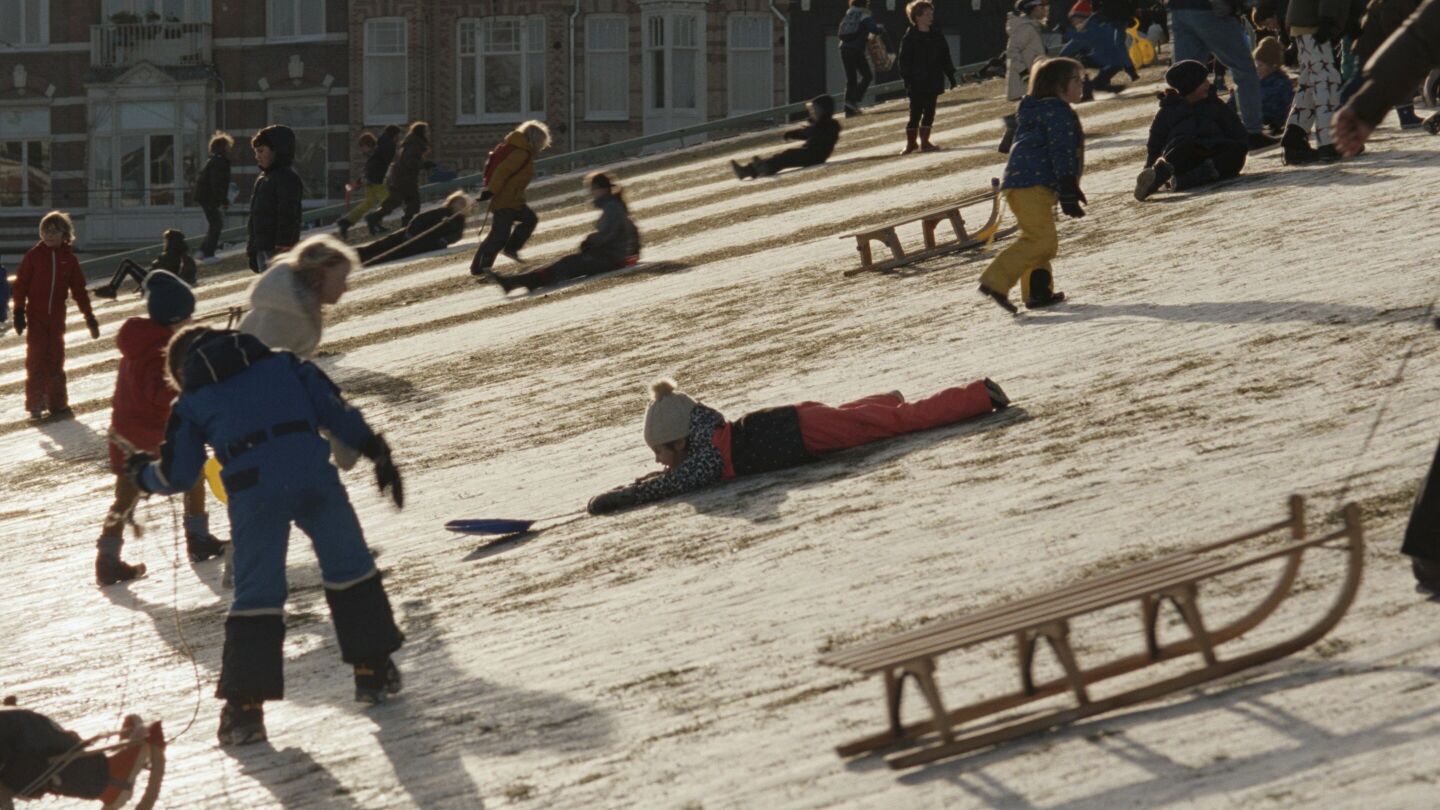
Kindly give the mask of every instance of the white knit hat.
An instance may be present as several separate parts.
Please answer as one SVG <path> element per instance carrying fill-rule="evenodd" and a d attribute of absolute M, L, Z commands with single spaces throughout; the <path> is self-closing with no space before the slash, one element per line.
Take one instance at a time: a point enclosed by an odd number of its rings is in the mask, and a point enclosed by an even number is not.
<path fill-rule="evenodd" d="M 690 396 L 675 390 L 676 382 L 667 378 L 661 378 L 650 385 L 652 400 L 646 411 L 644 430 L 644 439 L 651 448 L 657 448 L 686 437 L 689 432 L 690 415 L 697 403 Z"/>

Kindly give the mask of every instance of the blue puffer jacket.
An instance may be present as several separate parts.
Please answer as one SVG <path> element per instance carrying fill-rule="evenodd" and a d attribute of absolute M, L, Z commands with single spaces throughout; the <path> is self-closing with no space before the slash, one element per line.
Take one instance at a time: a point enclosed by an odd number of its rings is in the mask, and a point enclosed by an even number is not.
<path fill-rule="evenodd" d="M 188 491 L 199 478 L 206 460 L 205 444 L 212 446 L 224 468 L 222 478 L 234 504 L 244 491 L 258 485 L 266 489 L 303 487 L 338 479 L 329 460 L 330 444 L 316 432 L 322 426 L 348 446 L 362 448 L 375 436 L 359 412 L 346 404 L 336 387 L 319 368 L 286 352 L 273 352 L 255 337 L 240 332 L 215 330 L 194 339 L 182 370 L 183 390 L 173 406 L 160 459 L 142 470 L 137 482 L 142 490 L 166 495 Z"/>
<path fill-rule="evenodd" d="M 1083 173 L 1084 159 L 1084 133 L 1078 116 L 1068 103 L 1056 97 L 1038 99 L 1027 95 L 1019 103 L 1016 114 L 1017 124 L 1016 133 L 1003 178 L 1002 188 L 1009 189 L 1043 186 L 1059 191 L 1060 178 L 1072 176 L 1078 181 Z"/>
<path fill-rule="evenodd" d="M 1167 90 L 1160 98 L 1158 111 L 1150 127 L 1147 145 L 1147 166 L 1153 165 L 1157 159 L 1178 146 L 1192 144 L 1207 148 L 1214 148 L 1228 144 L 1248 145 L 1248 133 L 1235 111 L 1219 99 L 1213 87 L 1209 96 L 1198 103 L 1190 104 L 1175 90 Z"/>
<path fill-rule="evenodd" d="M 1129 70 L 1134 68 L 1128 52 L 1128 41 L 1125 33 L 1103 19 L 1091 16 L 1083 30 L 1074 31 L 1070 39 L 1061 50 L 1060 56 L 1074 56 L 1085 53 L 1102 67 L 1116 67 Z"/>

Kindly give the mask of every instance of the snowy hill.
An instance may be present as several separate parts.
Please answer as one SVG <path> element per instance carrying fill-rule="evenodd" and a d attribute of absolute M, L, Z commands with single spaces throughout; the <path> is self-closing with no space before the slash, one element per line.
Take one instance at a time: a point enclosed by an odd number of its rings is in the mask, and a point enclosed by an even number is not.
<path fill-rule="evenodd" d="M 228 752 L 215 747 L 215 685 L 227 599 L 216 563 L 191 567 L 177 544 L 178 506 L 153 498 L 138 510 L 149 531 L 124 551 L 152 574 L 128 587 L 93 588 L 93 545 L 113 487 L 103 459 L 118 323 L 143 309 L 133 297 L 97 306 L 106 339 L 91 342 L 73 315 L 67 360 L 78 420 L 35 428 L 22 422 L 23 344 L 9 331 L 0 342 L 0 549 L 7 571 L 0 607 L 0 690 L 88 734 L 132 711 L 162 719 L 174 742 L 163 808 L 476 808 L 480 807 L 821 808 L 1424 807 L 1440 791 L 1440 636 L 1397 548 L 1405 517 L 1440 430 L 1436 335 L 1424 315 L 1437 289 L 1436 141 L 1386 126 L 1360 161 L 1286 170 L 1275 151 L 1254 157 L 1244 177 L 1201 194 L 1131 199 L 1154 98 L 1139 90 L 1079 108 L 1087 131 L 1089 217 L 1062 223 L 1056 282 L 1073 303 L 1011 319 L 973 290 L 991 250 L 942 257 L 897 275 L 841 276 L 857 259 L 844 230 L 982 188 L 1001 171 L 998 82 L 944 95 L 935 138 L 946 151 L 897 159 L 904 113 L 898 102 L 849 123 L 831 166 L 738 184 L 725 161 L 782 147 L 774 131 L 619 165 L 647 245 L 641 270 L 508 303 L 466 274 L 474 236 L 449 256 L 360 271 L 332 317 L 319 360 L 394 445 L 410 497 L 402 514 L 377 495 L 366 463 L 345 477 L 410 642 L 397 658 L 408 684 L 399 700 L 368 711 L 353 703 L 306 540 L 293 535 L 286 701 L 267 705 L 270 743 Z M 1330 528 L 1343 498 L 1363 505 L 1369 545 L 1361 598 L 1323 643 L 1283 662 L 1178 697 L 928 768 L 894 773 L 876 758 L 842 762 L 832 746 L 882 725 L 881 684 L 817 665 L 820 652 L 1268 523 L 1296 491 L 1311 499 L 1314 526 Z M 898 387 L 912 397 L 988 375 L 1006 387 L 1015 410 L 619 515 L 571 521 L 489 554 L 440 528 L 451 517 L 537 517 L 580 509 L 589 496 L 654 468 L 639 432 L 647 381 L 664 373 L 727 416 L 803 399 L 837 402 Z M 572 175 L 531 190 L 542 223 L 526 258 L 539 261 L 573 248 L 595 218 Z M 1012 644 L 943 659 L 938 678 L 952 701 L 1013 686 Z M 1342 556 L 1321 551 L 1306 562 L 1302 591 L 1256 637 L 1293 634 L 1331 602 Z M 1128 607 L 1076 626 L 1081 661 L 1139 649 L 1139 622 Z M 1203 595 L 1213 622 L 1253 607 L 1269 580 L 1249 576 Z M 200 312 L 239 304 L 252 277 L 242 272 L 202 284 Z"/>

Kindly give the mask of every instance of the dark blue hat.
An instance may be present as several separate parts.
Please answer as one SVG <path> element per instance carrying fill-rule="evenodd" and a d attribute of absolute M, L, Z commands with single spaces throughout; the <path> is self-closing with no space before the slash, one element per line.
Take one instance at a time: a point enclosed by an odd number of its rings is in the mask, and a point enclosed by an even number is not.
<path fill-rule="evenodd" d="M 1165 77 L 1167 84 L 1182 95 L 1188 95 L 1199 87 L 1209 77 L 1209 69 L 1199 61 L 1193 60 L 1183 60 L 1175 64 L 1166 72 Z"/>
<path fill-rule="evenodd" d="M 196 300 L 192 290 L 184 281 L 168 271 L 156 269 L 148 273 L 143 284 L 145 290 L 148 314 L 153 321 L 165 326 L 173 326 L 191 317 L 195 308 Z"/>

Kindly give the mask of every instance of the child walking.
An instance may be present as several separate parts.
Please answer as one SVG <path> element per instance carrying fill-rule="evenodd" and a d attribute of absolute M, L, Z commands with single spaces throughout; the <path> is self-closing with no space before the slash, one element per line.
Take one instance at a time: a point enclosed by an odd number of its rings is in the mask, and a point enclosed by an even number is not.
<path fill-rule="evenodd" d="M 140 452 L 127 458 L 125 468 L 141 491 L 162 494 L 186 492 L 200 480 L 208 443 L 221 461 L 233 534 L 235 590 L 227 621 L 217 696 L 224 699 L 218 736 L 222 746 L 266 740 L 262 703 L 283 698 L 287 546 L 292 522 L 310 537 L 316 553 L 342 659 L 353 666 L 356 701 L 375 704 L 401 689 L 400 674 L 390 657 L 403 643 L 381 578 L 320 429 L 330 431 L 374 461 L 378 486 L 403 507 L 403 486 L 388 446 L 318 367 L 287 352 L 273 352 L 254 336 L 194 326 L 175 335 L 168 350 L 168 369 L 181 393 L 174 405 L 159 459 Z"/>
<path fill-rule="evenodd" d="M 296 139 L 293 131 L 284 125 L 273 125 L 260 130 L 251 141 L 261 173 L 253 187 L 250 204 L 249 237 L 247 248 L 250 269 L 257 274 L 263 272 L 271 259 L 280 252 L 287 250 L 299 241 L 302 225 L 303 182 L 292 166 L 296 149 Z"/>
<path fill-rule="evenodd" d="M 489 200 L 490 231 L 478 247 L 471 266 L 471 275 L 483 277 L 502 253 L 519 263 L 519 253 L 538 225 L 538 215 L 526 204 L 525 193 L 534 175 L 534 158 L 551 144 L 550 132 L 543 122 L 531 119 L 509 133 L 497 150 L 504 150 L 505 154 L 494 167 L 480 196 L 481 201 Z"/>
<path fill-rule="evenodd" d="M 218 132 L 209 140 L 209 156 L 198 178 L 194 195 L 195 201 L 202 209 L 207 221 L 207 233 L 200 249 L 202 260 L 208 263 L 214 260 L 224 223 L 223 210 L 230 206 L 229 193 L 232 175 L 229 153 L 234 144 L 234 138 L 227 133 Z M 194 284 L 193 278 L 187 283 Z"/>
<path fill-rule="evenodd" d="M 719 412 L 676 390 L 674 380 L 661 379 L 651 385 L 651 400 L 644 419 L 644 439 L 665 470 L 590 499 L 587 509 L 591 514 L 600 515 L 675 496 L 739 476 L 764 473 L 812 462 L 827 454 L 894 437 L 945 425 L 1009 407 L 1009 400 L 999 386 L 987 378 L 961 387 L 953 387 L 911 404 L 897 391 L 871 396 L 835 407 L 809 401 L 752 412 L 730 423 Z"/>
<path fill-rule="evenodd" d="M 1023 98 L 1026 93 L 1028 77 L 1035 61 L 1046 56 L 1046 47 L 1043 40 L 1043 27 L 1048 17 L 1048 4 L 1043 0 L 1016 0 L 1013 14 L 1006 19 L 1007 44 L 1006 55 L 1007 100 L 1013 103 Z M 1001 154 L 1007 154 L 1011 148 L 1017 124 L 1014 113 L 1003 117 L 1005 132 L 997 149 Z"/>
<path fill-rule="evenodd" d="M 26 253 L 18 269 L 14 286 L 14 327 L 18 335 L 25 335 L 27 347 L 26 364 L 25 405 L 32 422 L 48 417 L 53 419 L 68 418 L 74 414 L 68 404 L 67 380 L 64 370 L 64 339 L 68 297 L 73 299 L 81 312 L 91 337 L 99 339 L 99 325 L 93 313 L 80 265 L 70 246 L 74 240 L 74 226 L 67 213 L 52 210 L 41 219 L 39 230 L 41 241 Z"/>
<path fill-rule="evenodd" d="M 929 152 L 941 148 L 930 141 L 939 95 L 956 85 L 955 69 L 948 42 L 934 23 L 935 11 L 934 4 L 928 0 L 914 0 L 906 6 L 906 14 L 911 26 L 903 36 L 897 57 L 897 62 L 909 102 L 909 116 L 906 129 L 906 146 L 901 155 L 910 154 L 918 150 Z"/>
<path fill-rule="evenodd" d="M 1084 130 L 1071 105 L 1079 101 L 1084 91 L 1084 66 L 1072 59 L 1061 57 L 1042 61 L 1032 69 L 1028 94 L 1017 107 L 1017 132 L 1001 185 L 1005 198 L 1019 225 L 1020 232 L 1015 241 L 997 255 L 981 276 L 979 291 L 1011 314 L 1018 313 L 1007 294 L 1020 281 L 1026 308 L 1046 307 L 1063 301 L 1066 295 L 1053 289 L 1053 259 L 1059 250 L 1053 210 L 1057 200 L 1066 215 L 1077 219 L 1086 215 L 1082 205 L 1088 201 L 1078 185 L 1084 168 Z"/>
<path fill-rule="evenodd" d="M 430 148 L 427 122 L 417 121 L 410 125 L 386 173 L 384 182 L 388 193 L 378 209 L 366 215 L 365 220 L 372 233 L 379 232 L 385 217 L 395 210 L 403 206 L 402 226 L 408 225 L 410 221 L 420 210 L 420 173 Z"/>
<path fill-rule="evenodd" d="M 371 209 L 381 206 L 389 196 L 389 190 L 385 184 L 385 179 L 396 152 L 396 143 L 402 131 L 398 125 L 391 124 L 385 127 L 378 139 L 370 132 L 362 132 L 358 139 L 358 145 L 362 154 L 366 159 L 364 169 L 364 199 L 335 224 L 342 239 L 348 238 L 349 228 Z M 372 236 L 379 232 L 378 224 L 367 219 L 367 227 Z"/>
<path fill-rule="evenodd" d="M 1189 190 L 1238 175 L 1245 165 L 1248 149 L 1248 133 L 1235 110 L 1219 99 L 1208 79 L 1208 67 L 1194 59 L 1177 62 L 1166 72 L 1166 80 L 1171 88 L 1160 96 L 1159 108 L 1149 130 L 1146 165 L 1137 178 L 1135 199 L 1143 201 L 1168 184 L 1175 191 Z"/>
<path fill-rule="evenodd" d="M 1286 22 L 1296 43 L 1299 62 L 1298 89 L 1282 140 L 1282 162 L 1289 166 L 1341 159 L 1331 142 L 1330 121 L 1337 107 L 1342 83 L 1334 47 L 1341 36 L 1348 6 L 1344 0 L 1290 0 L 1286 14 Z M 1315 131 L 1315 148 L 1309 143 L 1309 131 Z"/>
<path fill-rule="evenodd" d="M 729 162 L 737 179 L 752 179 L 762 176 L 772 176 L 784 169 L 824 164 L 832 153 L 841 133 L 841 124 L 834 119 L 834 99 L 827 94 L 820 94 L 807 103 L 809 121 L 806 125 L 789 130 L 784 133 L 785 140 L 799 140 L 805 142 L 801 146 L 781 152 L 769 158 L 754 158 L 750 164 L 743 165 L 733 160 Z"/>
<path fill-rule="evenodd" d="M 153 270 L 143 280 L 148 317 L 131 317 L 124 322 L 115 336 L 121 356 L 112 403 L 111 432 L 122 442 L 152 455 L 158 455 L 176 391 L 168 383 L 164 353 L 175 331 L 187 325 L 195 308 L 195 295 L 181 279 L 164 270 Z M 123 472 L 125 449 L 112 439 L 109 450 L 112 471 L 116 474 L 114 501 L 105 518 L 97 545 L 96 580 L 101 587 L 137 578 L 145 573 L 145 565 L 133 566 L 122 561 L 125 523 L 129 522 L 141 493 Z M 205 503 L 205 483 L 199 480 L 184 496 L 184 526 L 188 556 L 197 563 L 223 554 L 225 545 L 210 534 Z"/>
<path fill-rule="evenodd" d="M 127 278 L 133 278 L 136 283 L 136 293 L 143 293 L 144 281 L 148 274 L 154 270 L 164 270 L 178 277 L 188 285 L 195 286 L 197 277 L 196 263 L 190 254 L 185 234 L 175 229 L 168 229 L 162 233 L 162 252 L 152 262 L 149 271 L 130 259 L 122 260 L 108 283 L 93 290 L 92 294 L 99 298 L 114 300 L 118 295 L 121 286 Z"/>
<path fill-rule="evenodd" d="M 612 174 L 595 171 L 586 177 L 585 181 L 594 205 L 602 211 L 594 231 L 582 241 L 579 252 L 565 256 L 548 266 L 530 272 L 509 276 L 500 276 L 488 269 L 485 274 L 507 294 L 518 286 L 533 290 L 575 279 L 611 271 L 638 262 L 640 249 L 640 235 L 629 214 L 624 192 Z"/>

